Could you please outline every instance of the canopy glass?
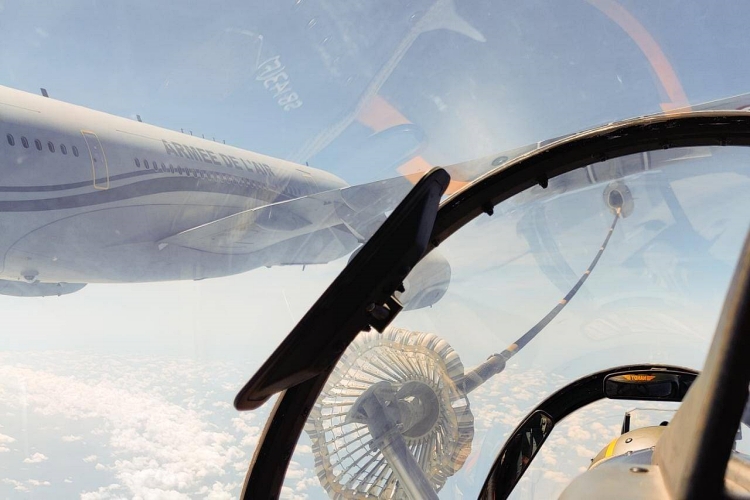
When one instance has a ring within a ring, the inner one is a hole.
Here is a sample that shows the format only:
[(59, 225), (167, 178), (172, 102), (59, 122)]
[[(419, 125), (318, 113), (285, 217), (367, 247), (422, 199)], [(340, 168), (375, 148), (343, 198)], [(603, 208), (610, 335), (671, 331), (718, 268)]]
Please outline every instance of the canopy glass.
[[(240, 414), (230, 405), (236, 393), (289, 332), (422, 173), (434, 166), (450, 166), (452, 194), (490, 169), (555, 138), (614, 121), (678, 109), (747, 109), (750, 4), (738, 2), (599, 0), (513, 2), (441, 0), (354, 2), (343, 0), (273, 0), (89, 2), (81, 0), (0, 2), (0, 449), (0, 498), (236, 498), (270, 407)], [(572, 378), (611, 363), (657, 359), (699, 367), (747, 224), (747, 152), (725, 148), (653, 153), (649, 168), (625, 176), (636, 208), (618, 222), (601, 261), (568, 307), (510, 361), (507, 369), (469, 395), (474, 435), (461, 469), (444, 479), (441, 496), (474, 495), (506, 434), (540, 397)], [(482, 216), (439, 247), (452, 273), (435, 257), (431, 283), (410, 278), (430, 293), (419, 296), (434, 307), (403, 313), (393, 326), (445, 338), (467, 370), (504, 349), (550, 311), (591, 262), (615, 217), (602, 200), (607, 182), (582, 169), (502, 203), (492, 218)], [(182, 145), (205, 139), (221, 164), (224, 147), (239, 147), (245, 160), (257, 153), (295, 163), (278, 163), (276, 182), (244, 179), (250, 170), (221, 166), (217, 177), (207, 161), (183, 157), (170, 167), (162, 140)], [(303, 434), (282, 493), (287, 498), (325, 498), (315, 473), (308, 434)], [(20, 297), (7, 294), (34, 284), (66, 281), (62, 297)], [(283, 218), (278, 206), (262, 209), (263, 217), (223, 218), (301, 194), (308, 194)], [(77, 212), (49, 200), (63, 195), (96, 197), (96, 204)], [(310, 222), (328, 228), (329, 216), (339, 218), (336, 230), (316, 232), (318, 240), (291, 239)], [(334, 186), (352, 186), (389, 179), (394, 189), (320, 193)], [(198, 271), (219, 253), (232, 268), (208, 280)], [(127, 200), (105, 198), (138, 178)], [(82, 108), (56, 108), (62, 101), (116, 116), (95, 118)], [(199, 246), (183, 231), (204, 227)], [(285, 244), (258, 255), (251, 251), (272, 241)], [(198, 246), (199, 255), (178, 253), (180, 245)], [(170, 197), (153, 196), (155, 186), (169, 186)], [(203, 226), (221, 219), (218, 238)], [(198, 198), (183, 186), (204, 186)], [(282, 194), (292, 176), (303, 179)], [(64, 271), (77, 279), (51, 279)], [(38, 202), (53, 210), (28, 210)], [(272, 193), (254, 197), (260, 185)], [(318, 173), (304, 178), (307, 164)], [(644, 157), (623, 158), (637, 165)]]

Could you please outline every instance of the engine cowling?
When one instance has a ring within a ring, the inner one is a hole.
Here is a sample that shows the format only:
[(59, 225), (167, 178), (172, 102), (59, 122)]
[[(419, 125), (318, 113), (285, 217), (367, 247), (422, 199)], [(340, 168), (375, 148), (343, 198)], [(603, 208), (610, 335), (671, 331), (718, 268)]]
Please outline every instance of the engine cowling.
[(404, 281), (405, 291), (400, 295), (399, 299), (404, 306), (404, 310), (414, 310), (434, 305), (444, 296), (450, 283), (451, 275), (451, 267), (448, 261), (439, 251), (435, 249), (425, 256), (412, 270)]
[[(421, 260), (411, 271), (404, 281), (404, 292), (397, 297), (406, 310), (414, 310), (434, 305), (444, 296), (450, 283), (451, 275), (451, 267), (448, 260), (435, 248)], [(362, 247), (358, 247), (349, 257), (350, 262)]]

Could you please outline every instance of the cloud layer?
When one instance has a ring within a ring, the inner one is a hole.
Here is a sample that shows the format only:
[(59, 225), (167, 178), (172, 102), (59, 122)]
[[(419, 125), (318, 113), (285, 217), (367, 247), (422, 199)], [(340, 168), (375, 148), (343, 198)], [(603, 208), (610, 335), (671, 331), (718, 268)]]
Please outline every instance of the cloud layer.
[[(242, 369), (226, 363), (201, 363), (193, 360), (151, 357), (107, 357), (65, 353), (30, 353), (21, 357), (0, 354), (0, 458), (10, 466), (8, 476), (0, 484), (0, 494), (13, 497), (34, 495), (44, 497), (61, 488), (85, 500), (103, 500), (119, 498), (166, 499), (206, 498), (216, 500), (236, 498), (269, 410), (268, 405), (257, 412), (237, 413), (229, 403), (243, 379)], [(506, 437), (538, 402), (568, 381), (564, 377), (510, 363), (506, 370), (469, 395), (476, 428), (471, 454), (463, 468), (445, 484), (440, 497), (476, 496)], [(587, 467), (591, 458), (618, 433), (622, 415), (635, 404), (606, 401), (581, 410), (557, 426), (517, 489), (521, 493), (544, 498), (558, 495), (570, 480)], [(282, 499), (312, 500), (328, 498), (317, 479), (309, 438), (303, 432), (286, 475)], [(55, 436), (35, 444), (29, 438), (38, 430), (30, 427), (25, 435), (13, 428), (24, 415), (30, 415)], [(69, 462), (77, 464), (70, 472), (61, 470)], [(56, 469), (63, 475), (54, 479)]]
[[(14, 416), (30, 412), (44, 421), (64, 423), (89, 432), (62, 432), (58, 439), (65, 446), (83, 449), (78, 462), (102, 473), (103, 480), (114, 476), (116, 483), (95, 484), (86, 473), (86, 480), (74, 481), (88, 500), (126, 497), (183, 499), (190, 498), (235, 498), (264, 420), (257, 414), (239, 414), (230, 406), (213, 404), (218, 401), (230, 401), (235, 388), (229, 381), (237, 382), (242, 378), (234, 367), (220, 363), (201, 364), (193, 361), (151, 357), (123, 359), (65, 353), (24, 355), (24, 364), (14, 362), (18, 357), (2, 356), (0, 370), (0, 404), (11, 423)], [(67, 458), (46, 450), (30, 452), (20, 463), (32, 466), (46, 462), (58, 465)], [(30, 482), (4, 482), (19, 491), (48, 484), (43, 478)], [(106, 453), (87, 453), (87, 441), (103, 441)], [(0, 446), (6, 448), (18, 444), (16, 438), (0, 433)]]

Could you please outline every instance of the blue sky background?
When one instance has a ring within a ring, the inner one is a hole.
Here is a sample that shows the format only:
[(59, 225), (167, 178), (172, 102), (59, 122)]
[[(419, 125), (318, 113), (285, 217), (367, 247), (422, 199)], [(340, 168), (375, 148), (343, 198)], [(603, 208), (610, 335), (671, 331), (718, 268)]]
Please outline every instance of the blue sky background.
[[(560, 2), (456, 2), (456, 12), (484, 37), (484, 43), (445, 29), (419, 31), (421, 19), (435, 8), (435, 0), (369, 2), (286, 0), (276, 2), (22, 1), (0, 0), (0, 85), (33, 92), (44, 86), (52, 97), (175, 130), (182, 129), (262, 153), (309, 163), (355, 183), (398, 175), (394, 164), (415, 149), (433, 166), (467, 160), (623, 118), (660, 111), (669, 98), (659, 75), (633, 39), (598, 8), (613, 3), (600, 0)], [(229, 406), (235, 393), (284, 337), (345, 264), (343, 259), (325, 266), (261, 269), (242, 275), (207, 281), (130, 285), (91, 285), (68, 297), (36, 299), (0, 298), (3, 333), (0, 337), (0, 497), (17, 498), (228, 498), (236, 497), (267, 409), (240, 415)], [(624, 222), (600, 268), (557, 326), (560, 336), (531, 345), (476, 404), (478, 463), (449, 482), (442, 494), (445, 498), (471, 497), (505, 435), (534, 402), (566, 381), (613, 362), (658, 360), (700, 365), (747, 223), (746, 178), (721, 177), (712, 184), (703, 179), (678, 183), (679, 195), (691, 201), (690, 221), (711, 247), (710, 254), (690, 254), (689, 248), (650, 247), (637, 267), (626, 267), (627, 256), (659, 234), (646, 221), (673, 223), (653, 199), (638, 216)], [(480, 219), (443, 246), (455, 273), (448, 296), (432, 310), (401, 315), (399, 326), (438, 333), (451, 342), (469, 368), (510, 343), (560, 299), (560, 293), (540, 271), (518, 229), (522, 211), (491, 220)], [(734, 2), (624, 1), (618, 2), (652, 36), (671, 65), (690, 104), (748, 92), (750, 4)], [(585, 268), (610, 221), (599, 205), (600, 187), (548, 203), (543, 207), (565, 256), (577, 273)], [(412, 136), (379, 138), (350, 115), (376, 79), (382, 83), (373, 90), (414, 124)], [(256, 62), (279, 56), (302, 106), (285, 112), (256, 78)], [(302, 441), (287, 481), (286, 495), (321, 499), (308, 443)], [(570, 477), (591, 458), (583, 452), (549, 465), (548, 486)], [(603, 433), (577, 438), (569, 438), (594, 453), (611, 438)], [(337, 124), (345, 123), (342, 132), (312, 148), (313, 140)], [(578, 221), (556, 216), (583, 204), (591, 209)], [(519, 396), (514, 388), (551, 372), (556, 374)], [(605, 429), (620, 424), (620, 409), (610, 411)], [(700, 274), (720, 262), (721, 273)], [(639, 181), (645, 201), (649, 179)], [(734, 158), (739, 170), (748, 153)]]

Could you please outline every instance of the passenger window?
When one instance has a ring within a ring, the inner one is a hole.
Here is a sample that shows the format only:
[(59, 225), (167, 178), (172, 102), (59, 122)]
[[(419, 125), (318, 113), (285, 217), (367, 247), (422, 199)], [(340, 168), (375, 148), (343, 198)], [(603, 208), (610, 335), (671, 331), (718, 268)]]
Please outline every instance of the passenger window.
[(173, 165), (171, 164), (169, 164), (169, 169), (172, 174), (176, 173), (175, 172), (175, 169)]
[(67, 155), (67, 149), (65, 145), (64, 144), (60, 144), (60, 150), (63, 155)]
[(183, 170), (181, 166), (178, 166), (177, 170), (179, 175), (183, 175)]
[(23, 147), (28, 149), (29, 147), (29, 143), (27, 138), (22, 136), (21, 139)]
[(78, 150), (76, 146), (72, 146), (72, 151), (75, 157), (78, 157), (79, 155), (79, 154)]
[(135, 165), (138, 167), (136, 168), (140, 168), (140, 162), (138, 158), (135, 158)]
[(144, 165), (146, 169), (150, 169), (149, 161), (144, 159)]
[(153, 160), (152, 165), (154, 170), (158, 171), (158, 166), (156, 162), (154, 161)]
[(50, 141), (48, 141), (48, 147), (49, 151), (53, 153), (55, 152), (55, 148), (54, 144)]
[(40, 140), (38, 139), (35, 140), (35, 145), (37, 149), (37, 150), (42, 151), (42, 144)]
[(161, 169), (163, 172), (167, 172), (167, 168), (164, 163), (161, 163)]
[(7, 140), (10, 146), (14, 146), (15, 142), (13, 137), (11, 134), (7, 134)]

